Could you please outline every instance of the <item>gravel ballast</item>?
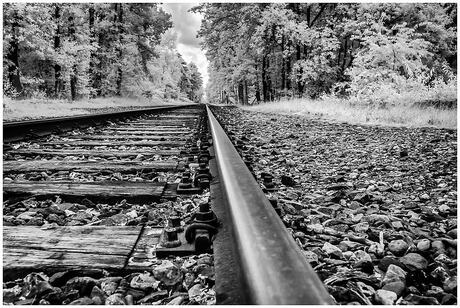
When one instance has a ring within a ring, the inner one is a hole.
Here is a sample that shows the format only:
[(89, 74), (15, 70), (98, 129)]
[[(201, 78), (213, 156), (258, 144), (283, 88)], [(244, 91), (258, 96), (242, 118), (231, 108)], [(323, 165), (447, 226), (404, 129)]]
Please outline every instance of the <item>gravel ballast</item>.
[[(243, 111), (237, 108), (213, 107), (214, 112), (226, 130), (238, 139), (245, 159), (251, 161), (255, 175), (270, 199), (277, 200), (282, 220), (331, 294), (339, 304), (456, 304), (457, 280), (457, 131), (444, 129), (365, 126), (325, 122), (304, 117)], [(262, 176), (267, 177), (265, 173), (272, 175), (276, 190), (272, 192), (264, 186)]]

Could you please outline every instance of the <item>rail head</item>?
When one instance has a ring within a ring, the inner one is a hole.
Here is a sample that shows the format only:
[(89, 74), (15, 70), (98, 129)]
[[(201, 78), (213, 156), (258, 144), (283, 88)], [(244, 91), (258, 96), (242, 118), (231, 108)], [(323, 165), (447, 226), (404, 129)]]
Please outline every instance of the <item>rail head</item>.
[(318, 305), (323, 304), (330, 305), (335, 303), (297, 245), (290, 235), (258, 184), (207, 105), (207, 112), (213, 139), (213, 145), (217, 162), (222, 189), (225, 196), (232, 221), (237, 249), (248, 294), (252, 304), (301, 304)]

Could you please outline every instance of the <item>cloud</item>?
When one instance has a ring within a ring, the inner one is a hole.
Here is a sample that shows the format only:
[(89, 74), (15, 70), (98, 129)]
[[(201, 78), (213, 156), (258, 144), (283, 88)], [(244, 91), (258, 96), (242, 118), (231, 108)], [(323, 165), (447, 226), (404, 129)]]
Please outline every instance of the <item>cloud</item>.
[(173, 27), (176, 32), (178, 37), (177, 42), (177, 49), (186, 62), (194, 62), (197, 66), (199, 71), (203, 77), (204, 86), (207, 84), (208, 78), (208, 71), (207, 73), (208, 62), (204, 53), (200, 48), (200, 40), (196, 37), (201, 25), (201, 21), (202, 17), (201, 14), (196, 14), (188, 11), (199, 3), (166, 3), (162, 5), (164, 10), (172, 15)]

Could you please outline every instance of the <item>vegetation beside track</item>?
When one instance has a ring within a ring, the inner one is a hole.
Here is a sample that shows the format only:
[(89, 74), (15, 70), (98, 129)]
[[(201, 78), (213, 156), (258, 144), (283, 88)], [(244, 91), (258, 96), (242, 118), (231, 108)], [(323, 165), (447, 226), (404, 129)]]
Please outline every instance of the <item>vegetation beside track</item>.
[(439, 108), (432, 106), (421, 106), (417, 104), (410, 105), (406, 104), (393, 104), (384, 106), (355, 104), (350, 100), (331, 98), (327, 98), (319, 100), (303, 99), (282, 100), (275, 102), (263, 103), (258, 105), (246, 106), (242, 106), (246, 110), (306, 116), (309, 117), (319, 117), (323, 119), (354, 124), (373, 124), (394, 126), (417, 127), (431, 127), (456, 129), (457, 125), (457, 109)]

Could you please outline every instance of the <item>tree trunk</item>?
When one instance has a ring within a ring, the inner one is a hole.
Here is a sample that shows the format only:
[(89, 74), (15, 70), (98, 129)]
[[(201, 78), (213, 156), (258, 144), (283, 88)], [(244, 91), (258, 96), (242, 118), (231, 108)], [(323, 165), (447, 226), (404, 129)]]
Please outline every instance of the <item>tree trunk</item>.
[(256, 75), (255, 92), (256, 90), (255, 95), (257, 103), (260, 103), (261, 99), (260, 90), (259, 80), (259, 76), (258, 67), (256, 63), (255, 68)]
[[(56, 52), (58, 52), (61, 46), (60, 39), (60, 19), (61, 15), (60, 10), (60, 4), (56, 3), (58, 4), (55, 4), (55, 9), (54, 16), (57, 26), (56, 32), (54, 38), (54, 48)], [(58, 97), (61, 91), (63, 86), (62, 84), (61, 67), (59, 64), (55, 63), (54, 66), (55, 78), (55, 82), (54, 93), (56, 97)]]
[[(119, 61), (122, 61), (122, 55), (123, 57), (122, 50), (122, 44), (123, 24), (123, 4), (119, 2), (118, 7), (118, 13), (117, 11), (118, 19), (118, 26), (119, 40), (120, 46), (118, 49), (118, 56)], [(122, 79), (122, 63), (119, 63), (118, 66), (117, 78), (116, 85), (117, 85), (116, 90), (116, 94), (117, 96), (121, 96)]]
[(6, 57), (11, 62), (8, 68), (8, 79), (10, 84), (14, 89), (19, 96), (23, 95), (22, 94), (23, 88), (20, 78), (19, 63), (19, 48), (18, 41), (17, 37), (18, 37), (17, 33), (19, 30), (18, 13), (15, 9), (11, 26), (12, 34), (12, 39), (10, 43), (10, 49)]
[(262, 59), (262, 89), (263, 99), (264, 101), (268, 101), (269, 100), (268, 93), (267, 81), (266, 74), (266, 70), (267, 66), (266, 64), (267, 60), (265, 54)]
[(281, 85), (282, 95), (284, 95), (284, 93), (286, 86), (286, 71), (285, 67), (286, 65), (286, 61), (284, 56), (285, 44), (285, 38), (283, 34), (282, 36), (282, 45), (281, 43), (282, 58), (281, 77)]
[(248, 83), (246, 79), (244, 82), (244, 104), (247, 105), (248, 105), (249, 101), (248, 103)]
[(237, 88), (238, 94), (238, 103), (244, 105), (245, 100), (244, 97), (244, 85), (242, 81), (239, 81), (238, 84), (238, 90)]
[[(71, 99), (72, 101), (76, 100), (78, 95), (77, 90), (78, 77), (77, 76), (77, 68), (78, 70), (77, 64), (74, 64), (71, 69), (70, 78), (70, 85)], [(76, 28), (73, 16), (69, 16), (68, 21), (69, 26), (68, 30), (69, 34), (69, 38), (74, 41), (76, 41), (76, 37), (75, 32), (76, 34)]]
[[(303, 73), (302, 68), (300, 68), (298, 73), (297, 76), (298, 81), (297, 82), (298, 97), (300, 97), (302, 96), (303, 88), (302, 83), (300, 79)], [(300, 61), (301, 57), (301, 48), (300, 44), (297, 44), (296, 49), (296, 57), (297, 61)]]
[(286, 70), (287, 74), (286, 83), (286, 88), (288, 91), (289, 92), (291, 88), (291, 82), (290, 78), (291, 72), (291, 57), (289, 56), (286, 61)]
[(343, 77), (344, 72), (346, 68), (347, 57), (348, 51), (348, 37), (346, 37), (345, 40), (343, 50), (343, 59), (340, 71), (340, 73)]
[[(90, 87), (97, 91), (96, 72), (96, 65), (95, 60), (96, 56), (95, 51), (92, 50), (90, 53), (89, 70), (89, 83)], [(89, 30), (90, 42), (92, 45), (95, 41), (95, 32), (94, 28), (95, 18), (95, 13), (94, 4), (89, 4)], [(90, 91), (92, 92), (91, 96), (93, 97), (97, 95), (92, 91)]]

